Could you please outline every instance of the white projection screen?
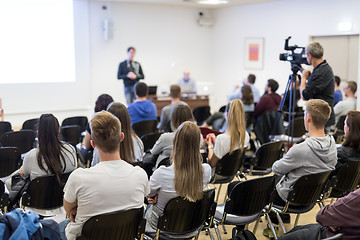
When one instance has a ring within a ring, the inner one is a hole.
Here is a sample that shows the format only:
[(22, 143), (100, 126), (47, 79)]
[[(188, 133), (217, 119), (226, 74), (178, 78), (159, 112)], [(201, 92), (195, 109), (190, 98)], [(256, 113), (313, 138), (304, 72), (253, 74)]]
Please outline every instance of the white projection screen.
[(3, 106), (7, 113), (17, 114), (35, 112), (47, 112), (71, 109), (81, 109), (87, 105), (89, 90), (88, 70), (89, 66), (88, 53), (89, 46), (88, 41), (88, 30), (86, 20), (88, 16), (86, 2), (73, 0), (0, 0), (0, 30), (1, 34), (0, 43), (0, 96), (3, 102)]

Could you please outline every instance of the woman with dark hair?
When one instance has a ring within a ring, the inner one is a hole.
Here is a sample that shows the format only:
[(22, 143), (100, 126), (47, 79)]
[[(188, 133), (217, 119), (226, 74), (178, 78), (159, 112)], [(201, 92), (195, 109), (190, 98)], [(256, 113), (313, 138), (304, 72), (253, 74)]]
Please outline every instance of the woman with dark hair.
[(254, 99), (251, 87), (248, 85), (243, 85), (243, 87), (241, 89), (240, 99), (242, 100), (244, 107), (244, 112), (253, 112), (255, 108), (254, 101)]
[[(111, 102), (107, 108), (107, 111), (111, 113), (120, 120), (121, 126), (121, 130), (124, 134), (124, 138), (120, 145), (120, 155), (121, 159), (129, 163), (137, 162), (142, 160), (144, 149), (143, 143), (132, 129), (130, 124), (131, 122), (129, 114), (126, 107), (122, 103), (118, 102)], [(91, 166), (95, 166), (100, 161), (98, 152), (95, 147), (93, 159)]]
[(338, 167), (344, 164), (349, 161), (360, 161), (360, 111), (352, 111), (348, 112), (347, 116), (344, 122), (344, 126), (345, 140), (341, 147), (338, 148), (337, 151), (338, 162), (336, 167)]
[(205, 163), (202, 163), (202, 157), (199, 150), (202, 139), (199, 128), (194, 122), (186, 121), (181, 124), (176, 131), (173, 140), (173, 150), (171, 156), (172, 165), (168, 167), (162, 166), (155, 170), (149, 181), (150, 189), (150, 193), (147, 201), (152, 204), (145, 215), (146, 221), (146, 232), (156, 232), (158, 218), (162, 215), (162, 212), (169, 200), (178, 196), (181, 196), (189, 201), (194, 202), (202, 198), (203, 194), (203, 190), (209, 182), (211, 178), (211, 169), (209, 165)]
[(31, 180), (37, 177), (50, 174), (55, 174), (60, 184), (60, 178), (62, 174), (73, 171), (77, 166), (76, 149), (69, 144), (62, 143), (59, 138), (59, 123), (56, 117), (51, 114), (42, 114), (39, 120), (38, 129), (38, 148), (33, 149), (27, 153), (24, 159), (23, 164), (19, 171), (21, 176), (25, 178), (29, 176)]

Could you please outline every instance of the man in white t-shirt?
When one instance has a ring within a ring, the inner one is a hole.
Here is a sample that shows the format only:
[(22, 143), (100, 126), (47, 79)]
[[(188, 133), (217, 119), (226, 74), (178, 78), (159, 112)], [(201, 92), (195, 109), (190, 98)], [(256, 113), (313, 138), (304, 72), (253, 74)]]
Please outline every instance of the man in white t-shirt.
[(93, 147), (98, 149), (100, 158), (100, 163), (93, 167), (86, 169), (79, 168), (71, 174), (64, 188), (64, 207), (66, 211), (70, 216), (70, 222), (60, 223), (60, 230), (64, 239), (62, 231), (66, 223), (65, 233), (68, 240), (76, 239), (76, 236), (80, 234), (84, 223), (91, 217), (101, 214), (122, 210), (141, 208), (144, 202), (144, 197), (149, 194), (148, 178), (144, 170), (139, 167), (135, 167), (120, 159), (119, 145), (125, 135), (121, 131), (121, 125), (118, 119), (108, 112), (101, 112), (94, 117), (91, 122), (92, 138), (91, 143)]

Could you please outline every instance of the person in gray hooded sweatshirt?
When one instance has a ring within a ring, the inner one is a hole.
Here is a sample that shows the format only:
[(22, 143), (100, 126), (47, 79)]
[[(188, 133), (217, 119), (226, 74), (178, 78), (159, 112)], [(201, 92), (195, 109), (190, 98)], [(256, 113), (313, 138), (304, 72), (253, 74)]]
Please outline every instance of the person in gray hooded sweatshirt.
[(304, 124), (305, 128), (309, 133), (310, 137), (303, 142), (292, 147), (283, 158), (275, 162), (272, 167), (273, 172), (277, 175), (282, 176), (276, 187), (277, 192), (281, 199), (286, 203), (287, 196), (295, 182), (303, 175), (313, 174), (335, 169), (335, 166), (337, 162), (337, 153), (336, 144), (332, 136), (326, 135), (324, 130), (325, 125), (329, 118), (331, 110), (327, 102), (319, 99), (311, 99), (305, 105)]

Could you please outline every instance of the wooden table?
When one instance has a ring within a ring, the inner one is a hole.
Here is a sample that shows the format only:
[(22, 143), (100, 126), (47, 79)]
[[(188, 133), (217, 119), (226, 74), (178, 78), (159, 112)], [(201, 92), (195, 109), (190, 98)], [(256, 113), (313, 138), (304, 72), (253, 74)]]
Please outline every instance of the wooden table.
[[(209, 105), (209, 96), (205, 95), (207, 96), (196, 96), (182, 97), (181, 100), (187, 103), (191, 109), (192, 110), (193, 110), (198, 107), (203, 106)], [(150, 100), (156, 105), (157, 109), (157, 116), (160, 117), (161, 115), (162, 108), (170, 104), (171, 104), (171, 98), (167, 96), (149, 96), (149, 100)]]

